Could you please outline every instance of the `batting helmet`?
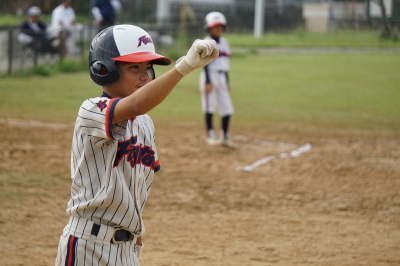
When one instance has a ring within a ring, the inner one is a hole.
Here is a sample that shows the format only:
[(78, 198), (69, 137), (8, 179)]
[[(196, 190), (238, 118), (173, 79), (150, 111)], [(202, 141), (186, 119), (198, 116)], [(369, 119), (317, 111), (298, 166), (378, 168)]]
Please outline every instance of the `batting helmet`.
[(30, 7), (27, 11), (27, 15), (30, 16), (40, 16), (41, 14), (41, 10), (40, 8), (36, 6), (34, 6)]
[(226, 26), (227, 24), (225, 16), (222, 13), (215, 11), (207, 14), (205, 18), (205, 26), (206, 28), (210, 28), (215, 26), (220, 25)]
[[(146, 62), (150, 61), (154, 64), (161, 65), (168, 65), (172, 63), (171, 59), (155, 53), (153, 41), (147, 32), (141, 28), (133, 25), (115, 25), (107, 28), (96, 35), (92, 41), (89, 53), (89, 69), (91, 79), (97, 84), (101, 86), (109, 86), (117, 82), (120, 76), (120, 72), (116, 66), (114, 61), (130, 62), (135, 63)], [(154, 69), (152, 67), (152, 77), (154, 80), (155, 76)], [(102, 73), (102, 66), (107, 70), (106, 74)]]

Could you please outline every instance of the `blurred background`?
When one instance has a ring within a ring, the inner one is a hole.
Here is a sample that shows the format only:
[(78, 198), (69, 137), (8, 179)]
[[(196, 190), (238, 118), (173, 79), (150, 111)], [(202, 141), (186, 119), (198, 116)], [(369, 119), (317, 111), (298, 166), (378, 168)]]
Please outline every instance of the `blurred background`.
[[(134, 24), (140, 26), (150, 33), (157, 46), (174, 58), (178, 56), (179, 46), (187, 46), (195, 39), (206, 35), (204, 28), (204, 17), (210, 10), (219, 11), (225, 14), (228, 24), (225, 34), (245, 34), (258, 40), (257, 46), (271, 47), (282, 46), (387, 46), (389, 44), (364, 43), (347, 39), (346, 44), (346, 37), (336, 37), (336, 42), (321, 43), (313, 39), (293, 44), (287, 38), (289, 33), (303, 39), (316, 33), (326, 37), (329, 33), (354, 31), (361, 32), (365, 35), (375, 34), (384, 39), (396, 40), (398, 36), (398, 30), (400, 26), (400, 0), (145, 0), (120, 0), (121, 8), (117, 13), (116, 24)], [(44, 53), (35, 53), (31, 54), (18, 43), (18, 35), (21, 31), (20, 24), (27, 19), (27, 10), (34, 5), (41, 9), (40, 19), (49, 26), (52, 12), (61, 2), (57, 0), (0, 0), (0, 73), (6, 73), (11, 74), (41, 64), (53, 65), (58, 62), (57, 54), (49, 56)], [(75, 41), (79, 48), (74, 55), (84, 55), (90, 41), (98, 31), (93, 25), (92, 8), (95, 0), (72, 0), (71, 5), (76, 15), (76, 21), (82, 25), (76, 34)], [(242, 37), (236, 38), (232, 37), (231, 46), (243, 46), (240, 42), (236, 44)], [(280, 35), (270, 35), (275, 38), (262, 38), (269, 33), (279, 33)], [(286, 34), (286, 39), (275, 40), (282, 34)], [(247, 45), (252, 42), (251, 38), (243, 43)]]
[[(199, 88), (200, 68), (184, 78), (161, 104), (149, 112), (155, 124), (159, 157), (162, 165), (144, 212), (146, 246), (141, 258), (141, 265), (237, 266), (242, 265), (310, 266), (365, 265), (400, 266), (400, 42), (399, 38), (400, 0), (314, 0), (120, 0), (121, 5), (115, 24), (127, 23), (138, 25), (150, 33), (158, 53), (176, 59), (184, 55), (194, 39), (205, 38), (204, 17), (210, 11), (222, 11), (227, 19), (226, 31), (223, 35), (229, 42), (232, 52), (229, 76), (232, 100), (235, 108), (231, 134), (239, 149), (204, 145), (205, 134)], [(34, 49), (21, 42), (22, 25), (28, 18), (28, 9), (35, 5), (41, 10), (40, 19), (47, 27), (51, 25), (53, 10), (62, 3), (57, 0), (0, 0), (0, 259), (0, 265), (53, 265), (61, 232), (68, 220), (65, 210), (70, 194), (70, 154), (74, 123), (79, 107), (83, 100), (101, 95), (101, 88), (91, 81), (88, 71), (88, 51), (91, 40), (98, 31), (92, 12), (93, 0), (71, 0), (71, 6), (75, 12), (77, 25), (72, 43), (77, 49), (62, 53), (54, 43), (46, 48)], [(271, 156), (275, 159), (248, 172), (239, 170)], [(297, 157), (283, 157), (306, 144), (313, 148)], [(174, 66), (154, 66), (158, 77)]]

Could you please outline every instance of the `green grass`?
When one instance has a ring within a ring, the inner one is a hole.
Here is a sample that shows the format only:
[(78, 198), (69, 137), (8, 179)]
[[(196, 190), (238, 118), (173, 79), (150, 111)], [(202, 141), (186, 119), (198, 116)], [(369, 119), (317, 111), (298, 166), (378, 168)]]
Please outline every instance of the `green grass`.
[[(262, 55), (246, 55), (232, 58), (232, 69), (230, 73), (233, 100), (235, 108), (234, 120), (236, 125), (278, 125), (295, 124), (301, 126), (315, 126), (323, 128), (339, 127), (371, 130), (382, 129), (400, 131), (400, 75), (399, 54), (288, 54)], [(6, 78), (1, 79), (0, 92), (3, 96), (0, 101), (0, 117), (7, 117), (53, 121), (74, 121), (80, 104), (84, 99), (100, 95), (102, 90), (92, 82), (87, 73), (60, 74), (48, 77)], [(184, 78), (166, 100), (149, 113), (155, 120), (172, 122), (181, 120), (202, 121), (200, 102), (200, 93), (198, 89), (198, 78), (200, 70), (196, 71)], [(158, 76), (171, 67), (155, 67)]]
[(0, 25), (1, 27), (6, 26), (17, 26), (27, 19), (28, 16), (24, 15), (20, 16), (16, 16), (16, 15), (0, 13)]
[[(400, 130), (400, 75), (399, 54), (339, 54), (331, 55), (309, 54), (296, 54), (292, 55), (254, 55), (233, 59), (230, 75), (233, 101), (236, 111), (234, 118), (237, 124), (289, 124), (309, 125), (327, 127), (351, 127), (368, 129), (383, 128)], [(200, 112), (200, 94), (198, 90), (198, 71), (193, 76), (182, 81), (171, 95), (156, 109), (152, 111), (153, 116), (166, 118), (171, 117), (183, 117), (187, 119), (202, 119)]]
[(400, 40), (380, 40), (378, 37), (378, 33), (372, 31), (360, 30), (345, 30), (322, 33), (314, 33), (299, 29), (289, 33), (271, 33), (273, 32), (266, 33), (259, 39), (255, 39), (252, 34), (225, 34), (224, 36), (228, 39), (231, 46), (234, 47), (400, 47)]
[(95, 85), (91, 80), (88, 73), (84, 72), (75, 73), (59, 74), (46, 77), (39, 76), (17, 77), (7, 77), (0, 80), (2, 84), (0, 90), (5, 96), (0, 102), (1, 117), (8, 117), (49, 121), (72, 121), (75, 119), (80, 103), (87, 98), (101, 95), (102, 88)]

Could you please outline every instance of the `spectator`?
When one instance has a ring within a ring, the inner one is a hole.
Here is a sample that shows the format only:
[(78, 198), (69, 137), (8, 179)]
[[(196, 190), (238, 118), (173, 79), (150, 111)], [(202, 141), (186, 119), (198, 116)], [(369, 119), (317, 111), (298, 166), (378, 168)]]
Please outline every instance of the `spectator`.
[(71, 55), (79, 55), (78, 49), (76, 45), (76, 40), (78, 36), (77, 36), (82, 27), (81, 24), (76, 23), (75, 13), (71, 5), (71, 0), (60, 0), (61, 4), (54, 9), (52, 13), (51, 26), (50, 25), (53, 36), (54, 35), (62, 34), (61, 35), (66, 37), (66, 48), (67, 52)]
[(47, 33), (47, 26), (40, 20), (41, 10), (39, 7), (33, 6), (27, 10), (28, 19), (20, 25), (20, 32), (18, 36), (18, 41), (23, 44), (25, 44), (36, 51), (41, 52), (50, 52), (57, 53), (60, 45), (60, 40), (57, 35), (55, 38), (48, 38)]
[(92, 9), (92, 13), (94, 17), (94, 25), (98, 27), (98, 32), (99, 32), (106, 28), (115, 24), (117, 15), (119, 11), (121, 8), (121, 4), (119, 0), (96, 0), (94, 4)]

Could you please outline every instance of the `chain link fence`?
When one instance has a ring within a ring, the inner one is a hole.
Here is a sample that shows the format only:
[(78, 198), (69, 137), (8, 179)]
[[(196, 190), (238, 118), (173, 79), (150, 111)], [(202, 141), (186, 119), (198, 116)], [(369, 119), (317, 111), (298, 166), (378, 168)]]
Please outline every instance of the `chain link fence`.
[[(90, 41), (95, 35), (97, 33), (95, 28), (91, 26), (83, 26), (80, 30), (75, 33), (74, 41), (77, 46), (77, 50), (74, 55), (68, 54), (67, 51), (63, 52), (65, 48), (65, 41), (51, 42), (47, 45), (42, 44), (38, 46), (34, 45), (29, 45), (22, 43), (18, 40), (18, 36), (22, 31), (17, 27), (0, 28), (0, 73), (6, 73), (10, 75), (21, 72), (22, 71), (40, 65), (51, 67), (55, 66), (60, 59), (63, 58), (70, 60), (80, 60), (81, 56), (85, 56)], [(37, 37), (40, 39), (46, 39), (45, 33), (40, 33)]]
[[(194, 39), (206, 37), (207, 33), (204, 28), (204, 19), (207, 13), (214, 11), (220, 11), (226, 16), (227, 22), (226, 33), (253, 33), (255, 0), (162, 0), (120, 0), (122, 8), (117, 17), (117, 24), (134, 24), (148, 31), (158, 47), (167, 47), (177, 45), (177, 39), (180, 43), (185, 42), (188, 46)], [(28, 47), (21, 45), (18, 41), (19, 30), (17, 25), (13, 27), (0, 28), (0, 73), (7, 73), (12, 74), (22, 70), (39, 64), (52, 65), (60, 58), (58, 54), (34, 51)], [(277, 32), (288, 31), (305, 26), (303, 15), (303, 2), (316, 2), (312, 0), (264, 0), (264, 32), (273, 31)], [(96, 0), (73, 0), (72, 5), (79, 21), (83, 26), (75, 40), (80, 47), (78, 56), (85, 56), (85, 49), (88, 50), (89, 43), (98, 31), (93, 25), (93, 17), (90, 10)], [(30, 6), (35, 5), (41, 7), (43, 16), (51, 16), (51, 11), (61, 3), (57, 0), (0, 0), (0, 7), (2, 11), (7, 10), (11, 13), (15, 13), (16, 9), (21, 9), (25, 12)], [(377, 26), (380, 21), (366, 20), (338, 20), (332, 19), (331, 24), (336, 28), (372, 28)], [(158, 8), (160, 3), (168, 3), (162, 10)]]

